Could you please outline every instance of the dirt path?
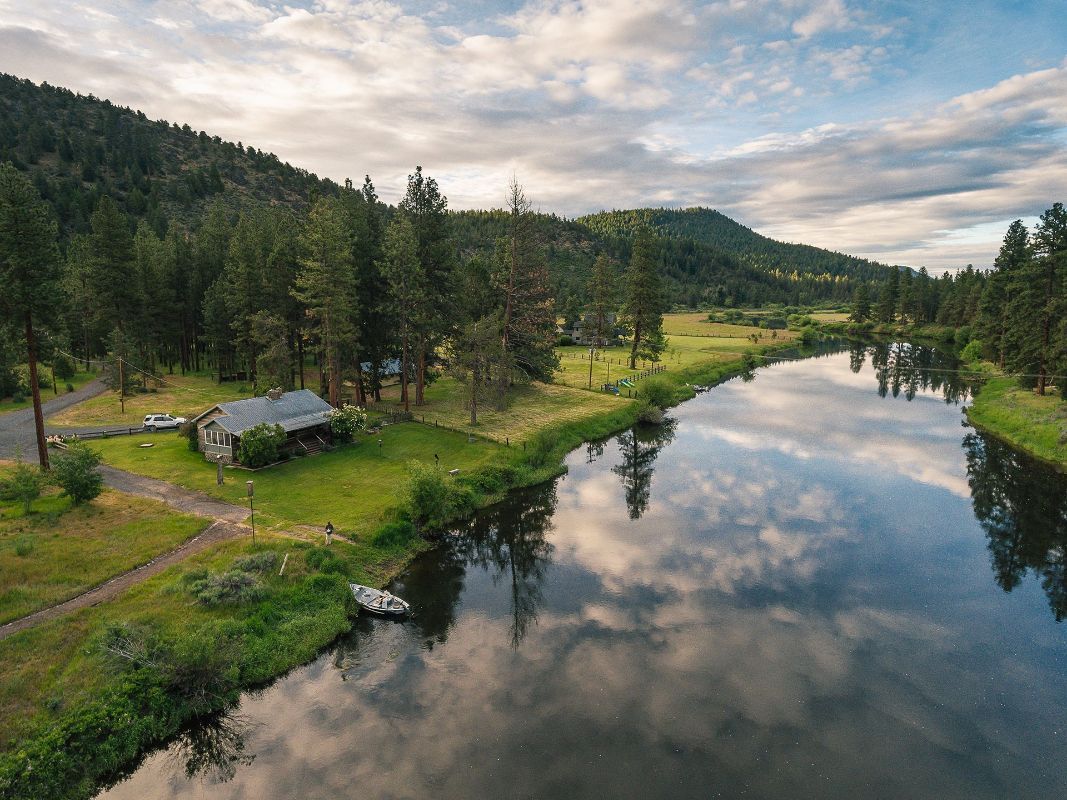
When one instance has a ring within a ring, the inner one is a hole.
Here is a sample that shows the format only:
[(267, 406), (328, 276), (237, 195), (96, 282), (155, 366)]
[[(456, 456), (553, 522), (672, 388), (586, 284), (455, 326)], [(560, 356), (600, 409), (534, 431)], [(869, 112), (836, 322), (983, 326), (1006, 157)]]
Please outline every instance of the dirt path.
[(0, 626), (0, 640), (46, 621), (82, 608), (93, 606), (113, 598), (130, 587), (160, 573), (165, 569), (223, 541), (248, 533), (249, 528), (219, 519), (195, 537), (176, 548), (134, 569), (117, 576), (98, 586), (71, 599)]
[(139, 475), (102, 464), (99, 469), (107, 486), (122, 492), (160, 501), (184, 513), (189, 513), (234, 523), (242, 523), (249, 515), (248, 509), (225, 502), (205, 494), (187, 489), (168, 482)]
[[(0, 415), (0, 458), (13, 458), (20, 447), (23, 457), (27, 461), (37, 462), (33, 412), (32, 407)], [(42, 410), (46, 418), (75, 404), (103, 392), (106, 388), (100, 380), (92, 380), (73, 392), (60, 395), (42, 403)]]

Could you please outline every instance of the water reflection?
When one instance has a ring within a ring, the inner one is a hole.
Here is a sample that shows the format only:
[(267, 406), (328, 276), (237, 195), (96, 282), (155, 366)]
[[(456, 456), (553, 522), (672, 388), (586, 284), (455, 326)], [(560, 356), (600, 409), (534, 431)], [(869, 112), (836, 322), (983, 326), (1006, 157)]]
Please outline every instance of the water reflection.
[(1067, 614), (1067, 480), (1052, 469), (1028, 457), (991, 437), (970, 432), (964, 439), (969, 484), (972, 492), (974, 512), (986, 533), (996, 583), (1006, 592), (1010, 592), (1020, 584), (1028, 571), (1032, 571), (1040, 580), (1056, 620), (1061, 622)]
[(214, 783), (226, 783), (233, 779), (239, 766), (249, 767), (256, 758), (255, 754), (246, 752), (246, 740), (254, 728), (253, 724), (243, 715), (236, 713), (223, 713), (214, 716), (179, 735), (168, 752), (168, 759), (176, 770), (181, 770), (187, 779), (197, 778)]
[(940, 393), (948, 403), (957, 405), (969, 397), (973, 389), (973, 380), (966, 372), (960, 370), (961, 364), (955, 357), (935, 348), (900, 342), (871, 344), (853, 343), (849, 345), (849, 363), (852, 373), (860, 373), (868, 356), (874, 369), (874, 376), (877, 382), (879, 396), (884, 398), (891, 394), (895, 398), (902, 394), (910, 402), (921, 392), (931, 392)]
[(673, 440), (676, 422), (669, 418), (659, 425), (639, 424), (617, 437), (622, 462), (612, 468), (612, 472), (621, 478), (624, 491), (624, 497), (630, 520), (635, 520), (640, 518), (647, 508), (649, 503), (655, 462), (661, 450)]

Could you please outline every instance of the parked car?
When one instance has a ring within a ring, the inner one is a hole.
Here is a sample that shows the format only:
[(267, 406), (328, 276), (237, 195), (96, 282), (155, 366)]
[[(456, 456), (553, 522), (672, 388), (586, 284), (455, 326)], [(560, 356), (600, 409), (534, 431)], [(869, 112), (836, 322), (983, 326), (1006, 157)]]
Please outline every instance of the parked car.
[(175, 429), (188, 421), (183, 417), (178, 417), (168, 414), (149, 414), (144, 417), (143, 425), (145, 430), (153, 432), (159, 429)]

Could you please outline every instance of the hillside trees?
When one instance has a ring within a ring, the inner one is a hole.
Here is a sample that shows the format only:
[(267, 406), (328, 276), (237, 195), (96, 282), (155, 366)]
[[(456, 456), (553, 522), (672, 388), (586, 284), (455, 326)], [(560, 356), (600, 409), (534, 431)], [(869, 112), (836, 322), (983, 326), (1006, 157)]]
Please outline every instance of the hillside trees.
[(38, 377), (38, 326), (55, 319), (61, 273), (56, 224), (49, 209), (29, 180), (8, 163), (0, 166), (0, 287), (0, 324), (20, 328), (25, 338), (25, 351), (28, 362), (39, 462), (43, 470), (50, 468), (45, 436)]
[(400, 344), (400, 366), (401, 398), (405, 411), (410, 411), (409, 385), (412, 369), (413, 348), (419, 348), (425, 342), (431, 295), (427, 288), (427, 278), (418, 254), (418, 243), (413, 225), (406, 214), (400, 213), (390, 223), (385, 234), (381, 259), (377, 266), (388, 283), (389, 288), (390, 308)]

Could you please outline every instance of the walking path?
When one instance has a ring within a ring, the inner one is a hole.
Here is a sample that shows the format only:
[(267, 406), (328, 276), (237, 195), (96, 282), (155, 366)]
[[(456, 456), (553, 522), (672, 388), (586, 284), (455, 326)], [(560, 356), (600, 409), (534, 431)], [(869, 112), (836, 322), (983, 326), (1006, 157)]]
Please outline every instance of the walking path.
[(0, 626), (0, 640), (24, 630), (73, 611), (92, 606), (113, 598), (130, 587), (158, 574), (167, 568), (218, 543), (247, 533), (249, 528), (219, 519), (195, 537), (176, 548), (155, 558), (143, 565), (114, 577), (102, 584), (62, 603), (47, 608)]
[(202, 493), (187, 489), (168, 482), (135, 474), (106, 465), (101, 465), (98, 469), (104, 478), (105, 484), (112, 488), (122, 492), (160, 501), (184, 513), (189, 513), (234, 523), (242, 523), (249, 515), (248, 509), (219, 500)]

